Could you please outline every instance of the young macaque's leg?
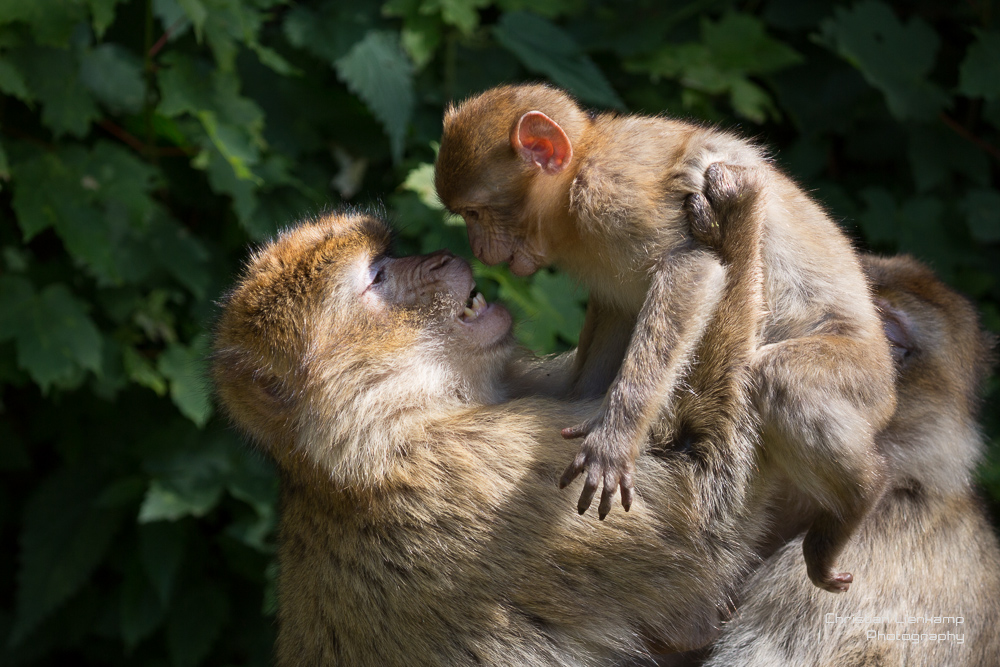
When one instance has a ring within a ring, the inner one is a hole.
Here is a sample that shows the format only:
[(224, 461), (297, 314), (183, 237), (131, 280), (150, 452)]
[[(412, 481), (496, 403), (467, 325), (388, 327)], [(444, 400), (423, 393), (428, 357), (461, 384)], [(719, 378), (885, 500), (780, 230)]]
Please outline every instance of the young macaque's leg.
[(755, 366), (758, 387), (756, 401), (763, 425), (763, 438), (769, 457), (794, 483), (817, 501), (822, 508), (805, 536), (803, 547), (809, 577), (818, 586), (832, 592), (845, 591), (853, 579), (852, 574), (835, 571), (834, 564), (858, 524), (881, 494), (883, 465), (874, 442), (875, 431), (865, 418), (865, 406), (876, 404), (884, 397), (866, 395), (864, 371), (872, 365), (870, 350), (853, 338), (832, 333), (777, 342), (760, 348)]
[(586, 468), (587, 474), (577, 509), (582, 515), (590, 505), (598, 487), (604, 483), (598, 514), (603, 519), (610, 510), (614, 495), (620, 485), (622, 506), (627, 511), (631, 505), (633, 493), (633, 462), (638, 455), (654, 418), (659, 413), (686, 367), (721, 298), (725, 284), (725, 270), (718, 256), (711, 251), (686, 247), (661, 259), (654, 270), (650, 287), (621, 368), (598, 414), (588, 422), (562, 430), (565, 438), (585, 437), (580, 452), (564, 473), (560, 481), (561, 488), (566, 486)]

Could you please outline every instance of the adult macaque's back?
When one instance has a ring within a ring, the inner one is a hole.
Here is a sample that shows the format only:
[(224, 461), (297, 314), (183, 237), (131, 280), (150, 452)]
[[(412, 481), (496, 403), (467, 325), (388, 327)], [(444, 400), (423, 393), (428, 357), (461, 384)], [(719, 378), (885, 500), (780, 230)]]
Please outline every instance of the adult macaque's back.
[[(283, 667), (339, 665), (606, 665), (625, 657), (645, 656), (650, 642), (676, 649), (700, 646), (711, 636), (732, 589), (752, 558), (750, 547), (762, 530), (760, 513), (740, 504), (716, 518), (699, 511), (693, 466), (643, 455), (634, 471), (643, 491), (629, 514), (617, 513), (604, 522), (569, 511), (572, 502), (555, 487), (560, 471), (576, 447), (559, 436), (557, 426), (583, 418), (595, 406), (533, 397), (505, 402), (500, 377), (513, 350), (508, 313), (469, 294), (474, 286), (468, 264), (446, 253), (399, 259), (387, 255), (387, 225), (365, 215), (343, 214), (303, 223), (256, 251), (225, 302), (215, 341), (214, 376), (221, 401), (236, 424), (276, 461), (282, 476), (277, 664)], [(744, 455), (730, 460), (744, 481), (753, 473), (753, 442), (740, 430), (730, 440)]]
[[(764, 294), (759, 331), (736, 324), (728, 335), (761, 342), (753, 361), (756, 384), (755, 402), (764, 435), (764, 466), (792, 482), (802, 500), (820, 509), (803, 543), (809, 576), (816, 585), (831, 591), (846, 591), (852, 575), (836, 571), (834, 562), (860, 520), (881, 494), (883, 461), (875, 447), (874, 434), (887, 423), (894, 406), (892, 362), (857, 257), (847, 238), (816, 202), (764, 158), (759, 148), (729, 133), (668, 118), (586, 113), (563, 91), (536, 85), (497, 87), (446, 111), (436, 176), (438, 193), (447, 207), (465, 218), (473, 251), (487, 264), (507, 261), (514, 273), (524, 275), (553, 263), (587, 284), (591, 298), (575, 366), (565, 391), (572, 396), (598, 396), (608, 390), (603, 404), (587, 421), (563, 430), (566, 437), (584, 437), (583, 445), (561, 480), (566, 483), (587, 470), (578, 509), (585, 512), (598, 488), (603, 488), (598, 514), (606, 516), (619, 485), (625, 510), (633, 498), (632, 461), (644, 450), (660, 416), (670, 415), (683, 395), (687, 374), (730, 281), (731, 265), (716, 252), (719, 229), (692, 229), (684, 206), (690, 195), (705, 192), (710, 165), (764, 170), (762, 228), (747, 243), (759, 243), (758, 270), (744, 275), (763, 277)], [(674, 423), (673, 447), (698, 452), (715, 444), (688, 423)]]

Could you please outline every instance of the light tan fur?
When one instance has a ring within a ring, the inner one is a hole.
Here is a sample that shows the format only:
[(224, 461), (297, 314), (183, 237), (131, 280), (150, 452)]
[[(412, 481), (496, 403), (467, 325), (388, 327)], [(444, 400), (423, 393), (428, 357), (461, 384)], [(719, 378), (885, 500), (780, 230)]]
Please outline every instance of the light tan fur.
[[(759, 259), (765, 289), (759, 331), (734, 327), (733, 336), (750, 336), (761, 345), (755, 355), (755, 406), (761, 417), (768, 477), (782, 475), (819, 510), (803, 547), (811, 580), (830, 591), (846, 590), (852, 575), (835, 571), (834, 564), (855, 527), (881, 494), (883, 462), (873, 436), (887, 422), (895, 405), (889, 352), (855, 252), (836, 224), (753, 144), (726, 132), (668, 118), (585, 113), (566, 93), (544, 86), (502, 86), (447, 110), (435, 182), (444, 205), (465, 217), (474, 253), (487, 264), (508, 261), (514, 273), (527, 274), (548, 263), (562, 267), (590, 288), (590, 304), (566, 393), (583, 397), (607, 394), (596, 416), (564, 433), (586, 439), (561, 481), (565, 482), (587, 469), (578, 509), (585, 512), (598, 488), (603, 487), (599, 513), (606, 516), (619, 485), (626, 510), (632, 498), (631, 460), (646, 448), (659, 418), (684, 399), (684, 383), (726, 285), (725, 268), (712, 250), (716, 232), (691, 230), (685, 206), (688, 196), (705, 191), (705, 173), (713, 163), (765, 171)], [(550, 380), (543, 391), (559, 388)]]
[(865, 266), (875, 288), (898, 365), (898, 406), (891, 422), (878, 439), (890, 463), (887, 491), (843, 552), (860, 578), (849, 597), (826, 597), (803, 583), (798, 557), (801, 536), (778, 550), (749, 580), (738, 614), (724, 629), (707, 664), (713, 667), (938, 667), (992, 667), (1000, 661), (1000, 547), (972, 486), (973, 469), (984, 448), (975, 418), (983, 376), (990, 365), (989, 344), (971, 303), (942, 284), (929, 269), (908, 257), (883, 258), (866, 257)]
[[(582, 419), (596, 407), (592, 401), (569, 403), (535, 396), (502, 403), (502, 374), (514, 351), (503, 311), (490, 310), (469, 327), (460, 314), (471, 284), (469, 265), (447, 254), (387, 260), (388, 232), (383, 222), (361, 214), (335, 214), (297, 226), (257, 251), (225, 302), (216, 337), (213, 373), (221, 402), (235, 423), (278, 463), (282, 479), (277, 663), (280, 667), (435, 665), (604, 665), (648, 654), (651, 643), (679, 650), (703, 644), (715, 631), (732, 589), (754, 561), (752, 547), (763, 531), (762, 513), (752, 508), (748, 481), (754, 472), (752, 429), (739, 423), (726, 432), (732, 455), (714, 453), (730, 477), (706, 480), (702, 466), (688, 459), (640, 456), (634, 470), (642, 491), (629, 514), (617, 513), (604, 522), (569, 511), (570, 499), (555, 488), (559, 472), (576, 447), (558, 435), (557, 425)], [(731, 480), (742, 485), (724, 497), (747, 501), (715, 516), (699, 505), (703, 485)], [(739, 342), (729, 345), (729, 357), (737, 360), (750, 352)], [(730, 412), (747, 415), (737, 402)]]

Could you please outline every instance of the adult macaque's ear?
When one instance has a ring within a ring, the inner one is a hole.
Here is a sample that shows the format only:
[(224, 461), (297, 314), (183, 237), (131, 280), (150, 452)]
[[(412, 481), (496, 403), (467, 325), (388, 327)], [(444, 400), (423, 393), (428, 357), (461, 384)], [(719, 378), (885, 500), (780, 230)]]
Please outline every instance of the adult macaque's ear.
[(511, 135), (511, 143), (513, 147), (524, 160), (536, 165), (548, 174), (557, 174), (564, 170), (572, 158), (572, 144), (562, 128), (553, 120), (539, 111), (529, 111), (520, 118)]

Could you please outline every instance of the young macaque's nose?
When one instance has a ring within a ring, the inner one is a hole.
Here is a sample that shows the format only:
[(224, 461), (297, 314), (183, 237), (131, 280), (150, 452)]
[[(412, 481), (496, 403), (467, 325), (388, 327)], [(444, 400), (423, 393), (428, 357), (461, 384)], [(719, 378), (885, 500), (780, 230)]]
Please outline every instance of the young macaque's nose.
[(475, 256), (483, 261), (484, 244), (482, 230), (478, 224), (467, 219), (467, 232), (470, 245)]

